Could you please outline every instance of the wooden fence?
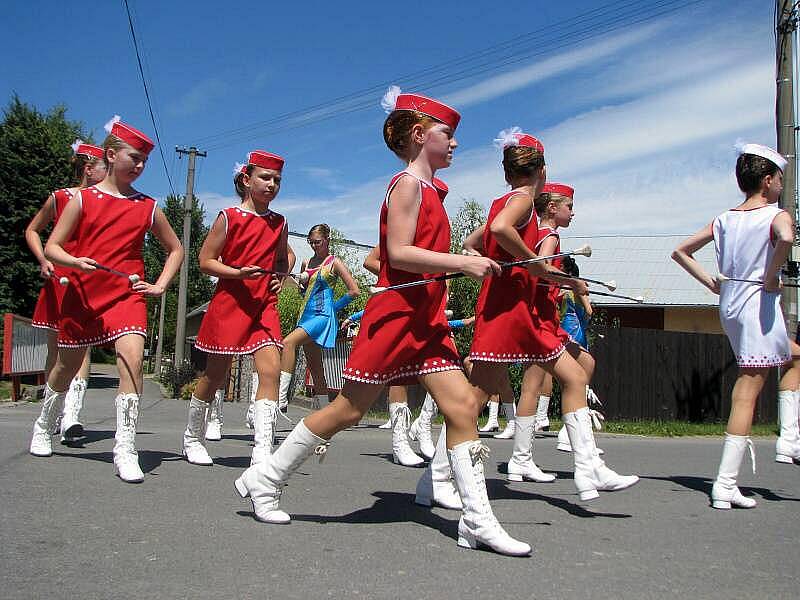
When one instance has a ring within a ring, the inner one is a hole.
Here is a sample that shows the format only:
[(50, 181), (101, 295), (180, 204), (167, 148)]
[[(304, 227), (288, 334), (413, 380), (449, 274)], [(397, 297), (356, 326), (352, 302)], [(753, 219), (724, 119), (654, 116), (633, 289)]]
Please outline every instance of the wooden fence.
[[(605, 406), (601, 410), (609, 420), (627, 419), (640, 420), (675, 420), (701, 422), (725, 421), (730, 410), (731, 394), (737, 375), (737, 366), (727, 338), (721, 335), (673, 332), (650, 329), (609, 327), (590, 349), (597, 363), (592, 386)], [(773, 370), (757, 403), (754, 422), (773, 423), (777, 420), (777, 370)]]

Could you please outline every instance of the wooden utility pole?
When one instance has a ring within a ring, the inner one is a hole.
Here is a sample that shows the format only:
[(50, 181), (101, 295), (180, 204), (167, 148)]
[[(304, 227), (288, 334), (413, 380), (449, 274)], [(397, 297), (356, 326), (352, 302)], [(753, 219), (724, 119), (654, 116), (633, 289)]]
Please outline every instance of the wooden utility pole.
[[(180, 270), (176, 327), (174, 365), (174, 371), (176, 375), (181, 372), (184, 365), (187, 293), (188, 289), (188, 272), (189, 254), (191, 246), (191, 221), (193, 202), (193, 192), (196, 156), (204, 157), (208, 155), (192, 146), (188, 149), (176, 147), (176, 152), (180, 155), (187, 153), (189, 157), (186, 190), (186, 194), (184, 199), (183, 230), (182, 242), (184, 250), (184, 258)], [(176, 380), (173, 383), (176, 388), (180, 383)]]
[(154, 369), (156, 374), (160, 378), (163, 348), (163, 334), (165, 313), (166, 301), (166, 293), (163, 293), (160, 300), (159, 320), (155, 358), (155, 365)]
[[(794, 0), (776, 0), (777, 5), (776, 66), (777, 79), (776, 108), (776, 121), (778, 150), (788, 161), (784, 174), (782, 194), (779, 205), (786, 210), (797, 223), (797, 204), (796, 139), (797, 131), (794, 80), (794, 39), (798, 23)], [(790, 336), (793, 337), (797, 326), (798, 310), (797, 289), (785, 288), (782, 293), (783, 306)], [(795, 245), (789, 258), (797, 260)]]

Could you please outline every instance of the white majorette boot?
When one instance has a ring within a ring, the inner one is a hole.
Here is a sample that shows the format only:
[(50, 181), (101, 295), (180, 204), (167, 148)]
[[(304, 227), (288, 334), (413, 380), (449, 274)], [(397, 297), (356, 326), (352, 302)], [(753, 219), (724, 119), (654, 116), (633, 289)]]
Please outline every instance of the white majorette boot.
[(391, 416), (386, 422), (378, 426), (379, 429), (392, 429), (392, 421)]
[(498, 411), (499, 407), (499, 402), (489, 401), (488, 405), (489, 409), (489, 416), (486, 423), (483, 427), (478, 428), (478, 432), (484, 433), (499, 430)]
[(254, 409), (255, 411), (254, 405), (257, 392), (259, 379), (256, 371), (253, 371), (251, 377), (251, 387), (248, 408), (245, 417), (245, 423), (248, 429), (254, 429), (254, 420), (255, 416)]
[(44, 398), (42, 402), (42, 407), (40, 415), (34, 423), (31, 441), (29, 450), (31, 455), (42, 457), (52, 456), (52, 441), (51, 437), (57, 430), (57, 420), (59, 415), (61, 415), (65, 400), (66, 392), (56, 392), (46, 384), (44, 390)]
[(192, 395), (188, 407), (188, 422), (183, 437), (183, 454), (188, 462), (192, 464), (206, 466), (212, 465), (213, 461), (209, 455), (204, 445), (205, 434), (211, 403), (203, 401)]
[(79, 420), (79, 414), (82, 408), (84, 398), (87, 386), (87, 381), (79, 377), (74, 377), (71, 383), (64, 400), (64, 407), (60, 426), (61, 434), (61, 443), (70, 443), (78, 440), (84, 437), (84, 429), (82, 424)]
[(254, 440), (255, 444), (252, 452), (251, 461), (251, 465), (259, 464), (267, 460), (272, 453), (274, 437), (274, 426), (276, 418), (277, 406), (277, 402), (264, 399), (259, 399), (254, 404), (255, 408), (254, 425)]
[(394, 463), (404, 466), (414, 467), (422, 464), (425, 460), (416, 454), (412, 449), (409, 443), (408, 436), (408, 429), (410, 425), (411, 417), (410, 409), (406, 403), (390, 403), (389, 406), (392, 425), (392, 445), (393, 459)]
[(754, 508), (757, 504), (755, 500), (743, 496), (736, 485), (739, 468), (745, 453), (745, 449), (749, 447), (753, 468), (755, 474), (755, 460), (752, 442), (749, 437), (725, 433), (722, 456), (717, 477), (712, 487), (711, 497), (713, 509), (729, 509), (733, 506), (740, 508)]
[(543, 395), (539, 395), (536, 414), (536, 419), (534, 431), (549, 431), (550, 426), (549, 415), (549, 408), (550, 396)]
[(279, 397), (277, 402), (279, 411), (280, 409), (283, 413), (287, 410), (289, 403), (289, 389), (292, 377), (292, 373), (283, 371), (280, 372), (279, 387)]
[(287, 524), (291, 520), (288, 514), (279, 509), (279, 502), (282, 491), (290, 476), (313, 454), (320, 455), (320, 462), (326, 453), (329, 442), (312, 433), (301, 420), (275, 452), (262, 463), (251, 466), (235, 482), (235, 488), (242, 498), (251, 497), (255, 519), (263, 522), (277, 524)]
[(558, 433), (557, 440), (557, 450), (565, 452), (572, 452), (572, 446), (571, 446), (567, 430), (566, 425), (562, 425), (562, 426)]
[(506, 425), (502, 432), (494, 435), (493, 437), (497, 439), (513, 439), (515, 435), (515, 426), (516, 408), (514, 403), (502, 403), (503, 410), (506, 418)]
[(221, 389), (216, 391), (214, 398), (211, 402), (210, 410), (205, 432), (205, 439), (211, 441), (220, 441), (222, 438), (223, 412), (223, 407), (225, 390)]
[(527, 480), (537, 482), (553, 482), (557, 477), (550, 473), (543, 473), (533, 460), (533, 439), (538, 416), (534, 416), (516, 417), (514, 444), (512, 455), (508, 463), (508, 480), (519, 482)]
[(795, 461), (800, 461), (800, 431), (798, 425), (798, 392), (783, 390), (778, 392), (778, 407), (780, 434), (776, 442), (776, 453), (775, 458), (776, 462), (787, 463), (791, 464)]
[(488, 447), (478, 440), (472, 440), (457, 445), (447, 452), (450, 462), (456, 486), (463, 502), (463, 510), (458, 527), (458, 546), (475, 549), (482, 544), (501, 554), (516, 556), (528, 556), (531, 552), (531, 548), (528, 544), (515, 540), (504, 530), (492, 512), (486, 488), (483, 462), (489, 453)]
[(431, 506), (435, 505), (454, 510), (462, 510), (461, 499), (455, 487), (452, 477), (452, 472), (448, 458), (446, 444), (446, 427), (443, 423), (436, 445), (435, 451), (430, 463), (423, 473), (416, 487), (415, 503), (424, 506)]
[[(572, 447), (570, 443), (566, 427), (567, 426), (563, 425), (559, 431), (557, 439), (557, 450), (565, 452), (572, 452)], [(603, 455), (605, 451), (595, 446), (598, 455)], [(599, 424), (599, 420), (598, 417), (593, 417), (592, 420), (593, 424)], [(590, 409), (590, 417), (593, 413), (600, 414)]]
[(582, 502), (599, 497), (598, 491), (617, 491), (630, 487), (639, 481), (638, 476), (626, 476), (618, 474), (608, 467), (600, 457), (595, 445), (592, 429), (592, 420), (588, 407), (583, 407), (578, 410), (564, 415), (563, 418), (573, 450), (575, 468), (574, 481)]
[(432, 459), (435, 451), (435, 447), (432, 441), (431, 430), (432, 420), (438, 411), (436, 405), (430, 394), (426, 394), (419, 416), (414, 420), (409, 429), (408, 436), (411, 440), (419, 440), (420, 453), (428, 460)]
[(138, 463), (138, 454), (135, 447), (135, 439), (139, 408), (139, 395), (134, 393), (118, 394), (115, 400), (117, 424), (115, 438), (116, 442), (113, 451), (113, 457), (115, 473), (124, 481), (130, 483), (141, 483), (144, 479), (144, 475)]

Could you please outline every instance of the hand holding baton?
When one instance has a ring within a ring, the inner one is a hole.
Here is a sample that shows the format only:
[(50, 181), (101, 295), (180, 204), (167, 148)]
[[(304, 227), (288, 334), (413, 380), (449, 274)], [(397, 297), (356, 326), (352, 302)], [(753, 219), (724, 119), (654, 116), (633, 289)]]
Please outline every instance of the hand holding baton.
[[(139, 282), (141, 278), (138, 274), (128, 274), (95, 262), (91, 265), (98, 269), (126, 279), (132, 284)], [(59, 277), (59, 283), (63, 286), (68, 285), (69, 279), (65, 276)]]
[[(501, 269), (507, 269), (518, 266), (524, 266), (528, 264), (545, 261), (561, 257), (574, 255), (591, 256), (591, 247), (587, 244), (577, 249), (546, 256), (541, 256), (509, 262), (499, 263)], [(443, 281), (451, 279), (465, 277), (466, 275), (461, 272), (456, 272), (440, 275), (432, 278), (419, 280), (386, 287), (372, 286), (369, 290), (372, 295), (382, 293), (386, 291), (395, 290), (424, 285), (434, 282)]]

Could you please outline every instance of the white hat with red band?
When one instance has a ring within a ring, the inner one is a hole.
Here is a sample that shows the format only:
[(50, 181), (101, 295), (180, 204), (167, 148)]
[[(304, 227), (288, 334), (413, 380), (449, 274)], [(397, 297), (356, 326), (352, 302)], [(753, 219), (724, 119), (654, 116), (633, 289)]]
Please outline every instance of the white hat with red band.
[(431, 117), (449, 126), (452, 130), (456, 129), (460, 121), (460, 115), (456, 110), (437, 100), (417, 94), (401, 93), (400, 87), (392, 85), (385, 93), (381, 101), (381, 105), (386, 112), (390, 113), (396, 110), (413, 110)]
[(154, 143), (147, 135), (131, 126), (121, 121), (119, 115), (114, 115), (110, 121), (105, 124), (104, 129), (110, 134), (118, 138), (135, 149), (146, 154), (150, 153), (154, 147)]
[(248, 165), (252, 165), (267, 169), (281, 171), (284, 165), (284, 159), (278, 155), (261, 150), (254, 150), (248, 154)]

